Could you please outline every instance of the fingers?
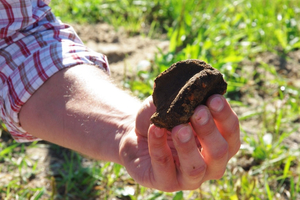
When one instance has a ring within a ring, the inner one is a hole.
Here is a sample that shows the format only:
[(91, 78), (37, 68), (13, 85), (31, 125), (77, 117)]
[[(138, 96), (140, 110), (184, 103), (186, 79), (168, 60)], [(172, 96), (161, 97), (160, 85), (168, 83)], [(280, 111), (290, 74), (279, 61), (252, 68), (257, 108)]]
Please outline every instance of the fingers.
[(166, 129), (161, 129), (155, 126), (156, 125), (151, 125), (149, 129), (148, 135), (149, 145), (149, 153), (151, 158), (151, 162), (153, 170), (153, 178), (154, 176), (153, 184), (156, 188), (161, 189), (165, 191), (173, 191), (177, 189), (173, 186), (177, 186), (176, 169), (171, 150), (167, 143), (167, 133)]
[[(174, 127), (171, 133), (173, 146), (168, 145), (167, 132), (165, 129), (160, 129), (153, 125), (150, 126), (148, 134), (149, 144), (149, 150), (153, 172), (155, 187), (164, 191), (185, 190), (195, 189), (199, 187), (203, 181), (211, 179), (218, 179), (222, 177), (225, 171), (228, 160), (239, 151), (240, 143), (240, 134), (238, 118), (226, 100), (222, 95), (212, 95), (207, 102), (207, 106), (201, 105), (195, 109), (195, 112), (190, 120), (190, 124), (184, 124)], [(171, 152), (172, 147), (176, 147), (176, 156)], [(198, 145), (200, 140), (202, 149), (200, 153)], [(177, 158), (179, 162), (173, 163)]]
[(197, 145), (191, 126), (188, 124), (183, 124), (185, 125), (180, 125), (173, 128), (172, 132), (172, 136), (175, 148), (176, 148), (179, 160), (180, 165), (179, 167), (178, 178), (182, 188), (185, 189), (195, 189), (199, 187), (203, 181), (204, 176), (206, 171), (206, 163), (202, 157)]
[(211, 114), (214, 119), (215, 123), (223, 137), (227, 142), (229, 146), (229, 156), (230, 158), (237, 153), (240, 147), (240, 134), (239, 121), (237, 116), (228, 103), (225, 98), (221, 95), (213, 95), (208, 99), (207, 104), (210, 110)]
[(197, 135), (202, 147), (202, 154), (207, 164), (206, 179), (218, 179), (222, 177), (225, 171), (228, 160), (229, 160), (228, 155), (228, 151), (229, 147), (227, 142), (220, 133), (209, 110), (206, 106), (202, 105), (195, 109), (195, 113), (191, 118), (191, 123), (193, 128)]

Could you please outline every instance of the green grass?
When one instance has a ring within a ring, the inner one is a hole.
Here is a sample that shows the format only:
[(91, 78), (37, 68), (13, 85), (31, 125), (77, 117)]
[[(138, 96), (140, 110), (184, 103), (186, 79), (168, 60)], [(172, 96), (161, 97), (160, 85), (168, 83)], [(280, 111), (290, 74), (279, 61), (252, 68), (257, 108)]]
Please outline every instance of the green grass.
[[(30, 185), (44, 170), (37, 161), (29, 157), (26, 150), (40, 147), (41, 143), (34, 143), (29, 145), (17, 144), (11, 140), (0, 142), (0, 175), (5, 177), (7, 181), (0, 181), (0, 198), (15, 199), (91, 199), (98, 197), (105, 200), (117, 197), (135, 200), (140, 199), (231, 199), (300, 199), (300, 181), (299, 148), (290, 148), (284, 141), (292, 134), (299, 133), (300, 100), (299, 87), (292, 79), (279, 71), (277, 67), (263, 60), (264, 53), (274, 54), (287, 61), (289, 53), (300, 49), (300, 6), (298, 0), (248, 0), (225, 1), (217, 0), (207, 1), (193, 0), (189, 1), (171, 0), (162, 1), (130, 0), (115, 1), (111, 0), (52, 0), (53, 12), (65, 22), (88, 23), (106, 22), (117, 28), (124, 27), (128, 34), (143, 34), (147, 36), (159, 38), (161, 34), (166, 34), (171, 43), (168, 53), (158, 53), (150, 71), (139, 71), (136, 76), (125, 81), (125, 85), (142, 99), (151, 94), (154, 78), (176, 61), (192, 58), (204, 60), (222, 72), (229, 85), (226, 96), (238, 114), (241, 122), (242, 140), (243, 145), (239, 153), (231, 160), (223, 179), (207, 182), (198, 190), (185, 192), (167, 193), (148, 189), (135, 184), (120, 165), (92, 161), (74, 152), (64, 151), (59, 163), (50, 164), (52, 172), (46, 173), (45, 178), (49, 184)], [(249, 163), (247, 167), (239, 162), (243, 159)], [(62, 151), (58, 146), (49, 146), (56, 151)]]

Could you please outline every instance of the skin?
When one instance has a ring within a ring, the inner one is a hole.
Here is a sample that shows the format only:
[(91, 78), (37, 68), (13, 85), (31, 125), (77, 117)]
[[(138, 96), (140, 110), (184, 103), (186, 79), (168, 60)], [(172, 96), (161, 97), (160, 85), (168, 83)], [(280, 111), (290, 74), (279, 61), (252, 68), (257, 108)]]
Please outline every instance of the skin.
[(161, 129), (150, 123), (150, 116), (155, 112), (155, 107), (150, 96), (143, 103), (116, 87), (109, 78), (102, 70), (90, 65), (79, 65), (74, 67), (62, 70), (55, 74), (38, 89), (22, 108), (19, 116), (22, 127), (30, 133), (35, 136), (56, 144), (72, 149), (95, 159), (114, 162), (123, 165), (131, 176), (140, 184), (147, 187), (169, 192), (181, 190), (192, 190), (198, 188), (206, 180), (221, 178), (224, 173), (229, 159), (236, 154), (240, 146), (240, 134), (238, 118), (224, 97), (220, 95), (214, 95), (209, 98), (206, 105), (201, 105), (195, 109), (195, 113), (191, 118), (189, 124), (178, 125), (170, 132), (165, 129)]

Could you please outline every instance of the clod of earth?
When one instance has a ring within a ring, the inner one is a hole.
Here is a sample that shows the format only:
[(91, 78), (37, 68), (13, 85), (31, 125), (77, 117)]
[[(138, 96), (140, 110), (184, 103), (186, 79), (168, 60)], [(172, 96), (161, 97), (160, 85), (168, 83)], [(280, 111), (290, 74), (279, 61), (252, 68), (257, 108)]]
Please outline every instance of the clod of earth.
[(190, 59), (190, 60), (181, 61), (173, 64), (165, 71), (160, 74), (155, 80), (155, 85), (153, 93), (153, 102), (156, 107), (156, 112), (152, 115), (151, 120), (157, 127), (164, 128), (168, 130), (172, 130), (172, 128), (180, 124), (188, 123), (190, 118), (193, 114), (196, 107), (201, 104), (205, 104), (209, 97), (214, 94), (225, 94), (227, 88), (227, 84), (220, 72), (204, 62), (200, 60), (194, 60)]

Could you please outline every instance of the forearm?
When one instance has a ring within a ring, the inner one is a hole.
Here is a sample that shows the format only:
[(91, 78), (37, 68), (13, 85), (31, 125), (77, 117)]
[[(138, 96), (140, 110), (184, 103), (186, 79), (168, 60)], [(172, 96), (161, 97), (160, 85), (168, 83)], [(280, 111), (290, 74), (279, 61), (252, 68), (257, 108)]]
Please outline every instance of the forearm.
[(136, 113), (140, 105), (139, 101), (114, 86), (103, 71), (93, 66), (82, 65), (66, 69), (59, 72), (53, 76), (39, 89), (34, 94), (22, 108), (20, 115), (20, 121), (23, 128), (33, 135), (43, 139), (74, 150), (94, 158), (104, 160), (120, 163), (119, 156), (119, 142), (123, 134), (135, 127), (134, 124)]

